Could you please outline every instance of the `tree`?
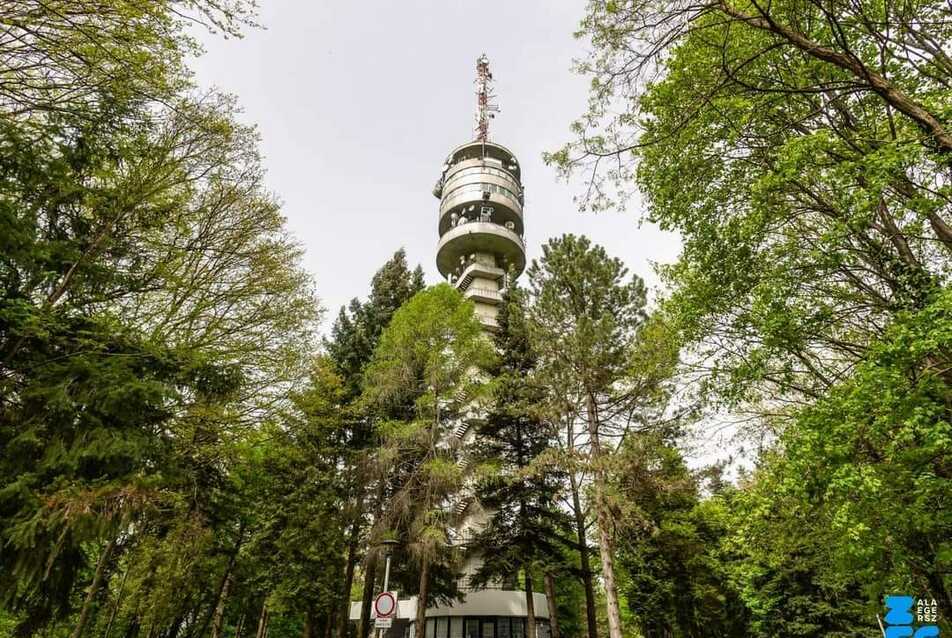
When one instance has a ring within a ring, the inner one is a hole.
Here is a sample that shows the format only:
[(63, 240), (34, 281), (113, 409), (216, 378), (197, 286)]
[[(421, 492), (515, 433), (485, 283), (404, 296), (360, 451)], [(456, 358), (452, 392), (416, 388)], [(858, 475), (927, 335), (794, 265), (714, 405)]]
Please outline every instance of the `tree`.
[(396, 312), (390, 324), (384, 331), (366, 374), (363, 399), (383, 418), (379, 421), (382, 443), (378, 461), (381, 476), (387, 476), (389, 484), (388, 507), (379, 524), (398, 533), (407, 541), (419, 567), (419, 582), (416, 623), (418, 637), (425, 638), (425, 612), (431, 599), (429, 593), (431, 569), (448, 558), (454, 499), (463, 486), (464, 473), (456, 461), (453, 432), (466, 407), (479, 399), (485, 385), (481, 372), (492, 360), (491, 344), (484, 338), (472, 305), (447, 283), (419, 292)]
[(225, 4), (209, 0), (157, 3), (140, 0), (125, 1), (107, 0), (94, 6), (81, 6), (66, 0), (15, 0), (0, 7), (0, 21), (5, 27), (0, 44), (8, 59), (4, 81), (0, 87), (0, 109), (6, 117), (30, 128), (41, 128), (47, 119), (55, 120), (62, 116), (75, 121), (96, 122), (121, 100), (161, 103), (171, 95), (180, 95), (189, 88), (189, 74), (184, 64), (185, 58), (200, 51), (196, 40), (186, 35), (185, 30), (190, 24), (199, 23), (239, 38), (243, 27), (254, 26), (255, 4), (241, 0)]
[[(903, 313), (851, 377), (797, 416), (781, 435), (782, 452), (767, 457), (749, 494), (748, 514), (742, 527), (742, 537), (761, 562), (773, 565), (809, 561), (815, 584), (840, 592), (838, 600), (850, 602), (866, 618), (880, 606), (883, 595), (893, 591), (913, 591), (937, 601), (942, 619), (952, 616), (952, 581), (949, 577), (951, 520), (946, 508), (936, 505), (947, 500), (952, 455), (949, 412), (950, 387), (943, 375), (949, 364), (952, 307), (947, 290), (920, 312)], [(811, 605), (827, 604), (828, 592), (812, 596)]]
[[(361, 533), (366, 515), (376, 518), (383, 503), (377, 496), (379, 489), (368, 494), (373, 488), (370, 480), (372, 473), (367, 471), (367, 453), (375, 442), (373, 426), (368, 414), (362, 411), (358, 400), (365, 368), (370, 362), (382, 332), (398, 309), (424, 287), (422, 270), (419, 265), (411, 272), (407, 266), (405, 251), (401, 248), (376, 272), (371, 281), (371, 291), (366, 303), (353, 298), (348, 308), (342, 308), (332, 328), (331, 339), (324, 339), (324, 345), (339, 374), (343, 377), (346, 391), (345, 401), (349, 424), (347, 447), (350, 451), (345, 461), (352, 479), (347, 489), (352, 496), (348, 507), (350, 515), (347, 565), (341, 591), (341, 616), (338, 628), (338, 638), (344, 638), (347, 631), (351, 591)], [(377, 551), (367, 551), (364, 567), (364, 582), (358, 635), (362, 638), (370, 631), (370, 610), (377, 568)]]
[(402, 247), (375, 273), (371, 281), (371, 291), (365, 303), (353, 298), (348, 308), (341, 308), (337, 319), (332, 327), (330, 339), (325, 339), (324, 343), (329, 355), (348, 384), (348, 391), (355, 395), (359, 393), (361, 378), (365, 367), (369, 364), (381, 334), (397, 310), (412, 297), (424, 288), (422, 268), (418, 265), (412, 272), (408, 268), (405, 251)]
[(260, 589), (266, 590), (269, 612), (290, 611), (304, 618), (303, 638), (318, 638), (318, 630), (336, 628), (340, 582), (344, 579), (347, 521), (345, 484), (348, 475), (340, 471), (340, 463), (345, 453), (341, 407), (346, 394), (345, 386), (328, 359), (318, 358), (314, 364), (308, 386), (294, 396), (294, 409), (287, 414), (280, 427), (275, 427), (261, 447), (260, 473), (265, 477), (261, 493), (255, 495), (255, 523), (249, 543), (251, 555), (256, 564)]
[(500, 357), (493, 373), (491, 408), (484, 422), (479, 424), (470, 458), (481, 465), (483, 476), (476, 490), (479, 502), (491, 513), (488, 520), (471, 541), (469, 548), (482, 559), (473, 579), (476, 586), (484, 585), (492, 579), (510, 577), (521, 569), (523, 573), (527, 612), (527, 631), (530, 638), (536, 638), (532, 575), (535, 568), (558, 561), (562, 555), (558, 540), (569, 521), (556, 505), (562, 477), (545, 456), (551, 456), (551, 447), (555, 434), (542, 417), (545, 393), (530, 377), (535, 368), (536, 358), (529, 341), (524, 293), (512, 282), (498, 316), (499, 329), (495, 336), (495, 345)]
[(644, 316), (645, 290), (641, 278), (633, 277), (626, 282), (627, 270), (618, 259), (609, 258), (602, 247), (592, 246), (588, 238), (566, 235), (545, 244), (541, 260), (533, 262), (528, 272), (533, 297), (531, 328), (540, 357), (540, 368), (549, 379), (556, 379), (576, 389), (581, 401), (581, 411), (586, 424), (593, 478), (592, 489), (610, 634), (612, 638), (622, 638), (622, 629), (614, 565), (613, 515), (606, 491), (607, 458), (611, 454), (610, 431), (627, 413), (631, 395), (624, 386), (630, 348)]
[(626, 497), (621, 503), (619, 565), (624, 576), (622, 589), (635, 622), (646, 638), (670, 636), (689, 638), (748, 635), (747, 610), (730, 577), (731, 573), (721, 547), (731, 530), (731, 513), (719, 494), (702, 502), (699, 492), (699, 477), (689, 471), (674, 443), (655, 431), (628, 436), (617, 456), (611, 478), (613, 491)]
[[(582, 27), (597, 43), (587, 69), (597, 75), (590, 116), (577, 127), (581, 139), (550, 158), (565, 168), (618, 158), (593, 186), (593, 205), (606, 205), (604, 186), (614, 180), (624, 190), (636, 184), (646, 196), (650, 219), (684, 237), (683, 256), (663, 273), (673, 288), (668, 306), (683, 337), (696, 346), (694, 357), (714, 396), (739, 409), (753, 407), (778, 441), (747, 491), (752, 501), (738, 543), (752, 548), (739, 571), (756, 632), (844, 636), (870, 616), (888, 588), (914, 588), (947, 605), (944, 550), (932, 535), (944, 526), (943, 516), (893, 518), (866, 494), (914, 510), (910, 495), (934, 502), (945, 471), (938, 402), (950, 383), (944, 339), (918, 322), (927, 315), (942, 331), (950, 259), (948, 168), (948, 59), (933, 43), (948, 41), (948, 8), (938, 3), (717, 3), (700, 5), (594, 2)], [(631, 108), (615, 118), (606, 107), (620, 98)], [(902, 570), (918, 582), (903, 581)]]
[[(192, 93), (182, 60), (195, 50), (185, 24), (201, 16), (233, 34), (252, 16), (245, 2), (211, 3), (100, 2), (94, 9), (69, 3), (23, 0), (0, 7), (0, 52), (11, 61), (0, 90), (0, 437), (0, 480), (1, 604), (17, 615), (19, 635), (52, 629), (69, 618), (73, 600), (81, 603), (69, 633), (80, 637), (96, 625), (100, 599), (115, 596), (113, 618), (125, 591), (144, 583), (133, 598), (150, 606), (151, 629), (201, 626), (212, 614), (207, 601), (221, 598), (218, 576), (235, 544), (231, 477), (237, 463), (234, 441), (285, 407), (311, 350), (314, 322), (321, 312), (274, 198), (265, 190), (254, 132), (235, 123), (233, 99)], [(141, 570), (130, 572), (132, 554), (146, 559)], [(111, 575), (122, 568), (124, 588), (112, 586)], [(184, 583), (178, 599), (162, 595)]]
[[(698, 346), (695, 357), (714, 393), (737, 404), (755, 405), (767, 397), (775, 414), (780, 399), (795, 407), (813, 401), (850, 372), (898, 311), (921, 306), (950, 268), (949, 194), (942, 177), (950, 158), (944, 142), (948, 110), (947, 59), (932, 43), (948, 40), (947, 7), (938, 3), (823, 3), (795, 0), (769, 4), (713, 2), (705, 4), (592, 2), (582, 29), (596, 44), (593, 56), (582, 68), (595, 75), (591, 111), (578, 124), (579, 140), (549, 158), (565, 168), (600, 165), (590, 201), (596, 207), (610, 204), (609, 183), (625, 191), (636, 185), (645, 197), (650, 221), (680, 233), (685, 246), (678, 262), (662, 271), (674, 289), (669, 305), (686, 339)], [(617, 99), (633, 107), (614, 118), (610, 106)]]
[[(826, 532), (807, 523), (802, 503), (771, 492), (778, 484), (766, 475), (755, 473), (750, 482), (744, 482), (736, 492), (728, 491), (714, 503), (728, 510), (727, 520), (734, 531), (721, 541), (724, 571), (743, 601), (749, 620), (749, 635), (760, 637), (784, 635), (818, 638), (882, 634), (873, 617), (881, 611), (881, 600), (869, 605), (863, 598), (861, 585), (850, 573), (831, 570), (830, 557), (822, 544)], [(767, 466), (772, 456), (763, 460)]]

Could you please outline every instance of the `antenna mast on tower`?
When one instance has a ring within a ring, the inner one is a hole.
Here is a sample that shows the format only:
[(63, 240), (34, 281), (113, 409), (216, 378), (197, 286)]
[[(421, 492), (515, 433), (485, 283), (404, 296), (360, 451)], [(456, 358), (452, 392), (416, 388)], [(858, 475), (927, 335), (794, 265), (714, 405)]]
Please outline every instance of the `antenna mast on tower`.
[(499, 108), (494, 101), (495, 95), (492, 91), (492, 75), (489, 69), (489, 58), (484, 53), (477, 59), (476, 66), (477, 73), (476, 88), (477, 107), (476, 112), (476, 141), (487, 142), (489, 137), (489, 120), (495, 117), (494, 113), (499, 112)]

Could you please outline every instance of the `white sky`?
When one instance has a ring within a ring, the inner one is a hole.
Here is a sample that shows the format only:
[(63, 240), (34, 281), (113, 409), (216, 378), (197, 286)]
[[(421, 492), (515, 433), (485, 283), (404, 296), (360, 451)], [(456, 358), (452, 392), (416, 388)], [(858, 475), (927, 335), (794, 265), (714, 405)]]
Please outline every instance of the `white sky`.
[[(556, 149), (570, 138), (569, 124), (586, 109), (588, 80), (571, 72), (572, 60), (585, 55), (585, 44), (572, 36), (584, 11), (584, 0), (262, 0), (260, 22), (266, 27), (236, 41), (203, 35), (207, 53), (193, 64), (200, 85), (217, 87), (237, 96), (247, 122), (259, 126), (270, 188), (281, 198), (291, 232), (305, 248), (304, 266), (312, 273), (326, 314), (322, 329), (327, 332), (340, 306), (368, 293), (371, 275), (402, 245), (412, 266), (422, 264), (429, 284), (440, 281), (435, 266), (439, 201), (430, 193), (449, 150), (473, 138), (475, 59), (483, 52), (489, 55), (501, 112), (491, 124), (491, 138), (514, 151), (520, 161), (526, 193), (526, 236), (529, 260), (539, 255), (545, 239), (565, 233), (586, 234), (656, 287), (652, 263), (671, 263), (680, 251), (678, 236), (638, 222), (641, 212), (633, 202), (626, 212), (580, 214), (572, 200), (584, 184), (565, 184), (541, 161), (543, 151)], [(720, 428), (717, 419), (699, 425), (686, 449), (690, 464), (698, 467), (737, 452), (733, 427)]]
[(208, 52), (193, 64), (200, 86), (214, 86), (237, 96), (248, 122), (259, 126), (270, 188), (281, 198), (291, 232), (306, 247), (305, 266), (313, 275), (326, 312), (325, 332), (342, 304), (368, 293), (370, 276), (402, 245), (412, 266), (421, 263), (431, 284), (440, 280), (434, 264), (439, 203), (430, 192), (450, 149), (472, 139), (475, 58), (484, 51), (490, 58), (501, 112), (492, 123), (491, 138), (513, 150), (521, 162), (526, 193), (526, 237), (530, 260), (538, 255), (545, 239), (569, 232), (587, 235), (655, 286), (650, 262), (671, 262), (680, 248), (676, 236), (638, 223), (639, 212), (580, 214), (571, 199), (583, 186), (558, 182), (554, 170), (542, 164), (541, 155), (569, 140), (569, 123), (585, 110), (588, 80), (570, 72), (572, 59), (584, 55), (584, 44), (572, 38), (584, 9), (583, 1), (555, 0), (400, 0), (262, 0), (260, 20), (265, 27), (238, 40), (203, 37)]

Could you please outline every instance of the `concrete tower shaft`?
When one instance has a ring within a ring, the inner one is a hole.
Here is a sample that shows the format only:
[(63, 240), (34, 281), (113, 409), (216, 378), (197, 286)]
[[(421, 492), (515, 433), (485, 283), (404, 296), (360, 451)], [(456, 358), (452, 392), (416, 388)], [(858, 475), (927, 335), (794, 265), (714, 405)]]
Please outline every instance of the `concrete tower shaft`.
[(487, 329), (495, 330), (498, 307), (501, 303), (507, 272), (517, 277), (525, 268), (526, 262), (524, 241), (524, 193), (518, 161), (513, 153), (499, 144), (477, 140), (454, 149), (447, 158), (433, 194), (441, 199), (438, 225), (439, 239), (436, 261), (440, 273), (476, 304), (477, 315)]

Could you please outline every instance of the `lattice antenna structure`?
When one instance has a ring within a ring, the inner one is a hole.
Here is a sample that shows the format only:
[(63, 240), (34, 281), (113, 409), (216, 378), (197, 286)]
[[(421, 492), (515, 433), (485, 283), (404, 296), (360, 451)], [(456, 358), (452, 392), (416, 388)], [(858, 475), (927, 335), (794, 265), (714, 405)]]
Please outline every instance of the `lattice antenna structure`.
[(492, 74), (489, 69), (489, 58), (483, 53), (476, 61), (477, 76), (476, 81), (476, 123), (475, 132), (477, 141), (489, 142), (489, 122), (500, 109), (494, 101), (495, 95), (492, 90)]

